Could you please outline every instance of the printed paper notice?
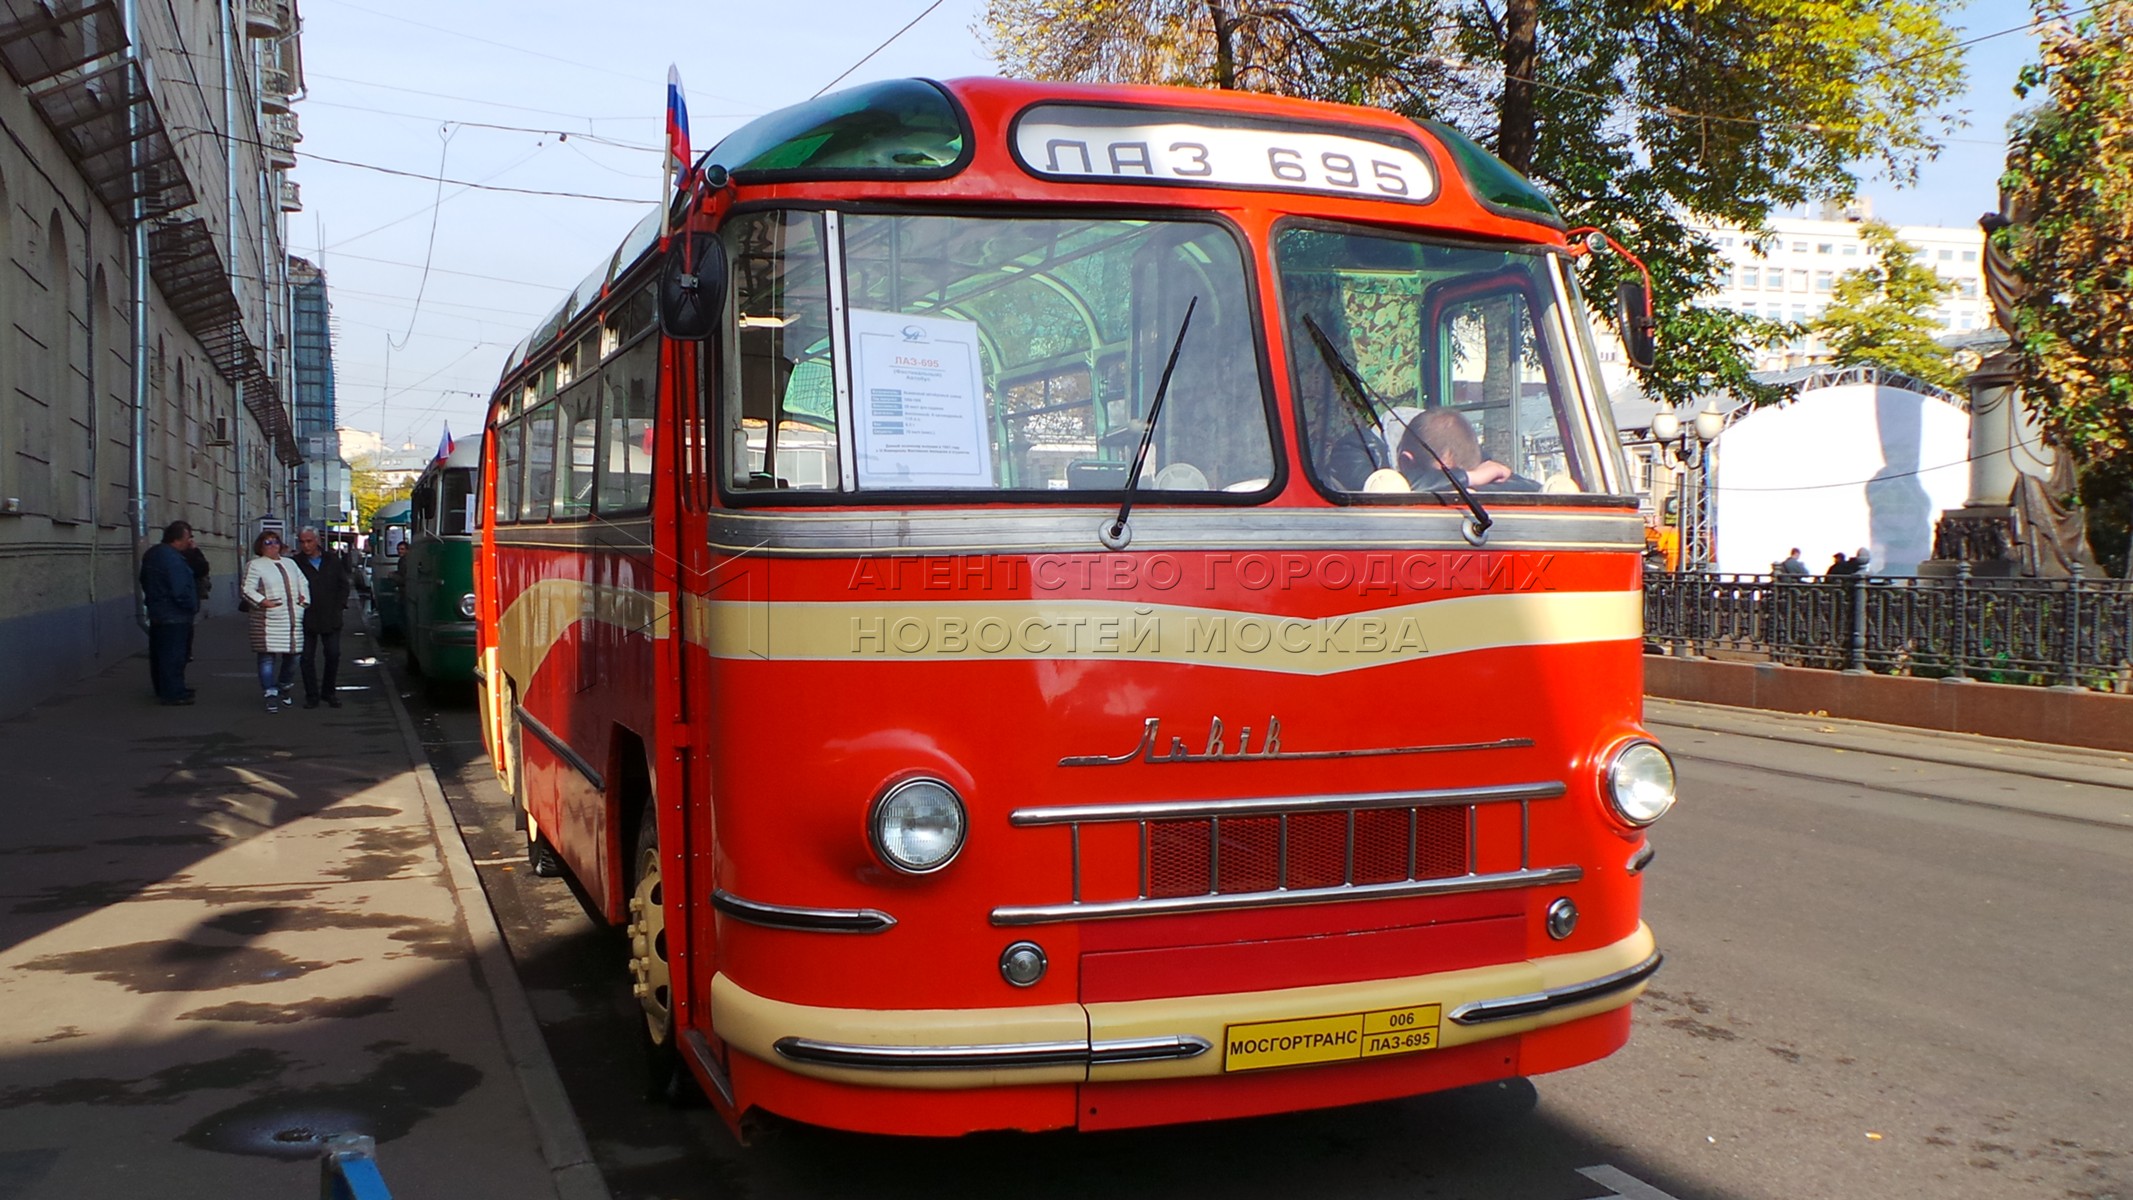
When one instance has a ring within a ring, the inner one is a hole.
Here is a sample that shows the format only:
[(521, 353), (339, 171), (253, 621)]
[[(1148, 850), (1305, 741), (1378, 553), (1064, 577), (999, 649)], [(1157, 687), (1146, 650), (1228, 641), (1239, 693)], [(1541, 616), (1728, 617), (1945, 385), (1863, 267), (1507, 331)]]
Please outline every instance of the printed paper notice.
[(852, 344), (858, 482), (862, 488), (980, 488), (993, 486), (988, 423), (985, 415), (976, 324), (968, 321), (854, 309), (849, 315)]

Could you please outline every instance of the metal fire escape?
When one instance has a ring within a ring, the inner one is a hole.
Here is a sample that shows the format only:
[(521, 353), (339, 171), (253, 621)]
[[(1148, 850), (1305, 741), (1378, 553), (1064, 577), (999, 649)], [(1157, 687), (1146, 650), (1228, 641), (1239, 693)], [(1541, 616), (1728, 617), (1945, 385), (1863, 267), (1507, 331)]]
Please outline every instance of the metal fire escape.
[(243, 309), (230, 284), (232, 266), (225, 262), (203, 217), (189, 213), (198, 197), (174, 149), (139, 61), (130, 55), (118, 0), (0, 0), (0, 58), (98, 199), (122, 226), (130, 226), (136, 201), (149, 223), (149, 274), (175, 316), (198, 339), (219, 374), (238, 389), (244, 404), (273, 442), (279, 460), (291, 466), (301, 461), (287, 409), (243, 320)]

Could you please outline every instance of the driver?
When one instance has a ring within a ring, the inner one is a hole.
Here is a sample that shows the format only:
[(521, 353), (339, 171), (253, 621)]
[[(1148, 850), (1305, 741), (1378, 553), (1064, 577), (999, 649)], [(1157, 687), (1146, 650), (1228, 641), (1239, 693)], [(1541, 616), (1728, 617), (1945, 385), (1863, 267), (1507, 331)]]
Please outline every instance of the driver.
[(1537, 492), (1543, 489), (1539, 482), (1516, 474), (1505, 464), (1483, 456), (1475, 430), (1462, 414), (1449, 408), (1434, 408), (1409, 421), (1396, 451), (1394, 465), (1413, 487), (1426, 490), (1440, 484), (1445, 474), (1429, 451), (1433, 448), (1448, 469), (1460, 471), (1468, 487), (1491, 487), (1498, 491)]

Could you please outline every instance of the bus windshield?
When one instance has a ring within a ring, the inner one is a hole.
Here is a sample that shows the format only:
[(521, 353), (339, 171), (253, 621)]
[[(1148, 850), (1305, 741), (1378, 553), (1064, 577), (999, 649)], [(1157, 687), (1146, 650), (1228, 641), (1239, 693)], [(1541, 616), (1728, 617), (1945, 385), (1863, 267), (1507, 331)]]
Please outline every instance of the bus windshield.
[(1479, 492), (1588, 493), (1606, 489), (1581, 395), (1597, 374), (1576, 331), (1582, 309), (1554, 255), (1531, 247), (1494, 248), (1439, 243), (1377, 231), (1293, 226), (1278, 232), (1275, 248), (1306, 459), (1320, 488), (1332, 493), (1397, 496), (1448, 491), (1450, 472)]
[[(1193, 305), (1141, 487), (1177, 493), (1267, 493), (1276, 474), (1262, 357), (1240, 244), (1226, 228), (1208, 222), (1035, 217), (993, 218), (771, 210), (740, 215), (727, 225), (735, 288), (724, 419), (725, 484), (733, 490), (1058, 492), (1123, 488), (1166, 362)], [(845, 330), (832, 324), (832, 296), (845, 308)]]

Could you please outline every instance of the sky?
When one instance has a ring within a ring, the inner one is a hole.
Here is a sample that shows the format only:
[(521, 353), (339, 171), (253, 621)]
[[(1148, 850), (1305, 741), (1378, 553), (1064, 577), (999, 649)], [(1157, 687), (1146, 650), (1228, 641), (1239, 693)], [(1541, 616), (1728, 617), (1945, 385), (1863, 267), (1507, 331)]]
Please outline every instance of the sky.
[[(687, 93), (693, 144), (699, 153), (741, 123), (832, 86), (903, 76), (954, 77), (995, 73), (975, 30), (985, 0), (783, 0), (774, 4), (661, 0), (454, 0), (300, 0), (305, 95), (296, 105), (303, 134), (296, 173), (305, 208), (288, 219), (289, 248), (325, 268), (334, 318), (338, 424), (379, 433), (389, 445), (433, 449), (447, 427), (459, 439), (476, 434), (505, 355), (608, 253), (659, 197), (666, 68), (677, 65)], [(2016, 74), (2035, 54), (2027, 32), (1987, 38), (1968, 49), (1968, 92), (1951, 107), (1968, 121), (1907, 191), (1868, 175), (1861, 186), (1880, 218), (1899, 224), (1967, 226), (1994, 207)], [(1949, 17), (1964, 39), (2023, 27), (2024, 0), (1976, 0)]]

